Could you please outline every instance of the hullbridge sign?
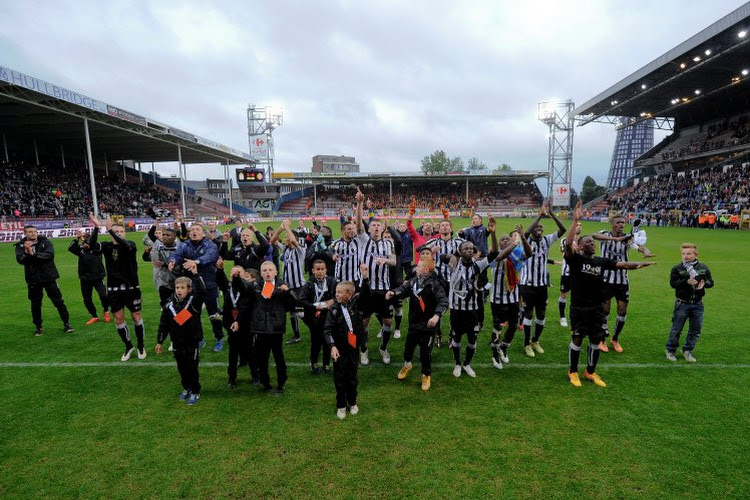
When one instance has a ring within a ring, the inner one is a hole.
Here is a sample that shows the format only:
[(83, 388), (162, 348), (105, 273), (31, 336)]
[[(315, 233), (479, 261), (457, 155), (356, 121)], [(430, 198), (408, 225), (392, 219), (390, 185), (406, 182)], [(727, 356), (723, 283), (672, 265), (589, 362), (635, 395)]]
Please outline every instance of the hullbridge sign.
[(108, 114), (108, 109), (105, 103), (84, 95), (50, 83), (45, 81), (8, 68), (0, 66), (0, 80), (4, 81), (13, 85), (26, 88), (79, 106), (85, 107), (98, 112)]

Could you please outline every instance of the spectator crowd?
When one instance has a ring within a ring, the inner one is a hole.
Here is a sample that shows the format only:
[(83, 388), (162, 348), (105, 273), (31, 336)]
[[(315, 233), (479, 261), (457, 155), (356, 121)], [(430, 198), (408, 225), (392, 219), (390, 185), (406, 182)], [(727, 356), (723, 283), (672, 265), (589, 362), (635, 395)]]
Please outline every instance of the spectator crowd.
[[(91, 188), (88, 170), (83, 166), (68, 166), (64, 171), (61, 167), (37, 166), (22, 162), (0, 162), (0, 204), (3, 218), (7, 219), (15, 217), (38, 218), (85, 218), (92, 209)], [(112, 177), (97, 175), (95, 179), (100, 212), (133, 216), (145, 216), (155, 205), (175, 203), (178, 198), (177, 193), (150, 184), (130, 183), (123, 183), (120, 176)]]

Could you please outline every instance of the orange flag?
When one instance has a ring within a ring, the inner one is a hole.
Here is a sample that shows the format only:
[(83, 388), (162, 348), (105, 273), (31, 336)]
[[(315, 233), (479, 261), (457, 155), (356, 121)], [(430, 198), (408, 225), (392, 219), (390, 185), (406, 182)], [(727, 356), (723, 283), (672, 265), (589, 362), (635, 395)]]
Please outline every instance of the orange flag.
[(261, 294), (262, 297), (269, 300), (272, 295), (275, 288), (275, 284), (273, 282), (267, 281), (264, 284)]

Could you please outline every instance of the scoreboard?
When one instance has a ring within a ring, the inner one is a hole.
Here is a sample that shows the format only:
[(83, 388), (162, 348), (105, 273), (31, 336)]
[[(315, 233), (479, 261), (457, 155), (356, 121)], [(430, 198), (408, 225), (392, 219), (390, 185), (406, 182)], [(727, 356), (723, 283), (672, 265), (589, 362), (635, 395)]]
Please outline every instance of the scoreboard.
[(236, 170), (237, 182), (240, 183), (257, 183), (266, 181), (265, 170), (260, 168), (242, 168)]

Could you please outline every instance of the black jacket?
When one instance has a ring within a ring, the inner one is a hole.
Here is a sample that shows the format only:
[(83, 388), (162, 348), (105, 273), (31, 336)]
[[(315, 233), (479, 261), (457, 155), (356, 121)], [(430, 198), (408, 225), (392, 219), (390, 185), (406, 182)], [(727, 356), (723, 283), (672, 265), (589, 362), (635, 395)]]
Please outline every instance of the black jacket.
[(80, 244), (78, 239), (74, 239), (69, 246), (67, 250), (78, 257), (78, 276), (81, 281), (101, 281), (105, 276), (105, 271), (101, 256), (101, 252), (96, 252), (90, 248), (86, 249)]
[[(422, 285), (422, 289), (418, 288), (418, 280), (416, 277), (407, 280), (399, 287), (394, 290), (397, 298), (401, 298), (410, 297), (409, 312), (409, 326), (410, 330), (428, 331), (436, 331), (439, 327), (439, 322), (434, 328), (429, 328), (427, 325), (428, 320), (436, 314), (440, 317), (447, 309), (449, 304), (443, 283), (433, 272), (429, 276), (425, 277)], [(423, 312), (419, 300), (420, 296), (425, 307)]]
[[(313, 276), (298, 292), (297, 303), (304, 308), (304, 320), (307, 325), (312, 328), (322, 329), (328, 313), (328, 309), (319, 310), (315, 307), (316, 297), (316, 286), (317, 280)], [(318, 301), (326, 301), (334, 299), (337, 282), (332, 276), (325, 276), (324, 281), (326, 290)]]
[(250, 296), (250, 333), (256, 335), (286, 334), (286, 312), (294, 307), (295, 301), (295, 297), (291, 292), (279, 290), (283, 283), (277, 278), (275, 284), (275, 288), (269, 300), (261, 296), (265, 281), (261, 280), (251, 283), (243, 282), (245, 287)]
[(681, 263), (672, 268), (670, 276), (670, 286), (675, 289), (676, 298), (689, 303), (695, 303), (700, 302), (705, 294), (705, 289), (712, 288), (714, 284), (711, 273), (707, 266), (700, 261), (696, 261), (693, 268), (697, 275), (695, 278), (698, 282), (704, 281), (704, 285), (703, 289), (696, 289), (694, 286), (687, 283), (690, 278), (690, 275), (687, 268)]
[(369, 279), (363, 279), (359, 293), (354, 295), (350, 301), (345, 305), (335, 302), (329, 311), (325, 321), (323, 333), (325, 341), (329, 349), (335, 345), (340, 350), (346, 348), (352, 348), (348, 342), (348, 335), (349, 329), (341, 308), (346, 307), (349, 312), (354, 332), (357, 338), (357, 347), (362, 346), (366, 337), (366, 332), (363, 324), (362, 309), (369, 298), (370, 292), (369, 283)]
[(241, 266), (245, 269), (253, 268), (259, 271), (269, 248), (269, 244), (265, 237), (258, 230), (255, 233), (258, 243), (252, 243), (246, 247), (241, 244), (234, 246), (229, 250), (226, 242), (222, 243), (220, 247), (219, 254), (225, 261), (228, 260), (234, 261), (235, 265)]
[(59, 274), (54, 261), (54, 248), (52, 242), (43, 236), (38, 236), (36, 242), (33, 246), (34, 251), (33, 255), (26, 254), (24, 250), (24, 243), (28, 240), (25, 236), (15, 245), (16, 257), (17, 262), (24, 266), (25, 274), (25, 279), (28, 285), (35, 285), (52, 282), (59, 278)]
[[(184, 300), (180, 301), (175, 294), (169, 297), (162, 311), (156, 343), (162, 344), (168, 335), (175, 346), (196, 345), (203, 337), (203, 333), (201, 321), (201, 314), (205, 297), (205, 285), (201, 277), (196, 276), (193, 281), (193, 290)], [(176, 317), (186, 308), (192, 316), (180, 326)]]
[[(230, 282), (223, 270), (219, 269), (217, 272), (217, 287), (222, 291), (224, 296), (223, 307), (223, 325), (229, 332), (231, 326), (236, 319), (240, 325), (240, 332), (246, 331), (249, 324), (250, 316), (251, 294), (247, 290), (248, 285), (239, 277), (233, 278)], [(234, 312), (236, 310), (236, 318)]]

